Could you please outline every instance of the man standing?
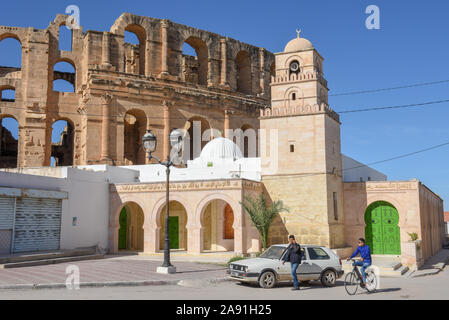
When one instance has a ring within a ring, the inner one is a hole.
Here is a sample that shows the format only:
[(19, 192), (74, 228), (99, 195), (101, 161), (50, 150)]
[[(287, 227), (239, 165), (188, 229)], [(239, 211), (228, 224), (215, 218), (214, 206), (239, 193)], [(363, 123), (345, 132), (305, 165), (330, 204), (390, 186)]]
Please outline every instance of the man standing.
[(300, 285), (297, 277), (297, 273), (296, 273), (298, 268), (301, 263), (301, 246), (297, 243), (296, 243), (294, 235), (290, 235), (289, 238), (289, 245), (286, 250), (287, 250), (287, 252), (284, 256), (282, 263), (284, 265), (286, 261), (291, 263), (291, 273), (293, 278), (293, 282), (294, 288), (293, 286), (292, 290), (298, 290), (300, 289)]
[(361, 259), (359, 260), (361, 261), (354, 261), (353, 266), (360, 266), (361, 268), (361, 272), (363, 280), (362, 288), (366, 285), (366, 278), (365, 269), (372, 265), (370, 248), (369, 246), (365, 244), (365, 240), (364, 238), (360, 238), (358, 242), (358, 246), (356, 250), (351, 256), (351, 257), (347, 259), (348, 261), (353, 258), (360, 254)]

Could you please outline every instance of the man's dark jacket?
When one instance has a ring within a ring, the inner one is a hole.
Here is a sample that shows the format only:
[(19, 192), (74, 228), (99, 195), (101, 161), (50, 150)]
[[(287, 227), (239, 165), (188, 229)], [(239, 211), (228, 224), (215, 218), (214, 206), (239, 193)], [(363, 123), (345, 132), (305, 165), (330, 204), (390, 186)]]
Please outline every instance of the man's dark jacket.
[(283, 260), (287, 262), (294, 263), (301, 263), (301, 246), (297, 243), (293, 243), (295, 244), (289, 244), (289, 245), (286, 250), (287, 250), (287, 252)]

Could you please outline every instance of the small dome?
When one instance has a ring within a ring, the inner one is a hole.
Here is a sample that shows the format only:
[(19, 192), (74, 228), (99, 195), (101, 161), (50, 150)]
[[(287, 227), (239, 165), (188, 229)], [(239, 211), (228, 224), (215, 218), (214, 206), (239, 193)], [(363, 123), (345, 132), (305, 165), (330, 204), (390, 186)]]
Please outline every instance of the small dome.
[(231, 140), (224, 138), (220, 137), (214, 139), (207, 143), (201, 152), (200, 158), (204, 161), (209, 161), (229, 159), (236, 160), (244, 157), (239, 147)]
[(297, 37), (289, 42), (286, 46), (284, 50), (284, 52), (292, 52), (305, 50), (309, 49), (313, 49), (313, 47), (312, 43), (308, 40), (304, 38)]

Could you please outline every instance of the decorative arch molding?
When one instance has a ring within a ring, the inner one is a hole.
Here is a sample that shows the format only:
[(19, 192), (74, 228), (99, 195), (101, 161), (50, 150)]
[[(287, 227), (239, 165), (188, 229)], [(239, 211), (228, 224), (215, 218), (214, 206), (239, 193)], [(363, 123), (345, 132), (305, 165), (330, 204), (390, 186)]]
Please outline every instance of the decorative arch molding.
[(291, 56), (287, 59), (286, 60), (284, 64), (284, 68), (287, 69), (290, 67), (290, 63), (296, 60), (299, 62), (301, 68), (302, 67), (304, 66), (304, 62), (303, 58), (302, 58), (298, 55), (294, 55), (292, 56)]
[(230, 196), (225, 194), (219, 193), (215, 193), (206, 196), (201, 200), (197, 203), (194, 219), (195, 225), (188, 225), (188, 227), (202, 227), (202, 220), (205, 210), (210, 203), (215, 200), (221, 200), (225, 202), (230, 205), (234, 213), (234, 219), (233, 228), (235, 229), (240, 226), (244, 226), (244, 220), (241, 214), (241, 210), (238, 203)]
[(142, 211), (144, 215), (144, 220), (143, 227), (145, 230), (145, 222), (149, 218), (145, 217), (146, 207), (144, 203), (137, 197), (130, 195), (120, 197), (121, 203), (117, 208), (113, 208), (112, 211), (112, 216), (109, 222), (109, 226), (115, 228), (119, 228), (119, 218), (121, 210), (128, 204), (130, 203), (134, 203), (138, 205)]
[(360, 215), (358, 215), (357, 220), (361, 225), (365, 225), (364, 217), (366, 210), (373, 204), (377, 202), (386, 202), (392, 205), (398, 211), (399, 217), (399, 221), (398, 225), (402, 225), (406, 223), (406, 216), (405, 206), (399, 201), (392, 196), (383, 193), (381, 194), (372, 194), (367, 196), (367, 200), (366, 205), (362, 204), (359, 208)]
[[(292, 86), (285, 90), (284, 99), (284, 106), (285, 108), (292, 107), (304, 107), (304, 94), (300, 87), (296, 86)], [(294, 105), (290, 105), (291, 101), (291, 94), (294, 94), (292, 93), (296, 93), (296, 99)]]
[[(149, 217), (150, 228), (154, 229), (161, 228), (160, 223), (160, 217), (162, 210), (166, 204), (166, 199), (165, 195), (159, 199), (155, 204), (152, 209), (150, 219)], [(170, 198), (169, 201), (171, 202), (175, 201), (181, 204), (186, 212), (187, 218), (187, 223), (186, 227), (188, 230), (191, 219), (189, 215), (189, 209), (188, 202), (184, 197), (179, 195), (180, 194), (170, 194)]]

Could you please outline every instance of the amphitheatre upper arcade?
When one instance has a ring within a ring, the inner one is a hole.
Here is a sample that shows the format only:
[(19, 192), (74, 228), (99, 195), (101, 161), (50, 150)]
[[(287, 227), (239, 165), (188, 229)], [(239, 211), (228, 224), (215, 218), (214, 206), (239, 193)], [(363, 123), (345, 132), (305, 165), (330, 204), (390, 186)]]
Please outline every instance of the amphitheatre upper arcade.
[[(11, 37), (20, 43), (21, 67), (0, 66), (0, 122), (7, 118), (14, 118), (18, 124), (18, 140), (14, 139), (10, 131), (4, 128), (0, 130), (0, 167), (27, 167), (50, 166), (53, 157), (55, 165), (82, 165), (106, 163), (116, 165), (130, 165), (143, 164), (147, 161), (141, 147), (141, 138), (146, 130), (151, 129), (159, 138), (160, 143), (156, 156), (165, 157), (169, 151), (169, 133), (171, 129), (185, 127), (186, 122), (198, 121), (201, 125), (201, 134), (214, 135), (214, 129), (222, 133), (227, 129), (258, 129), (260, 110), (270, 105), (270, 80), (274, 70), (274, 55), (263, 48), (254, 46), (210, 32), (178, 24), (170, 21), (124, 13), (119, 17), (108, 31), (83, 31), (82, 27), (71, 30), (71, 50), (61, 50), (59, 40), (61, 28), (66, 28), (67, 15), (58, 15), (46, 29), (0, 26), (0, 42)], [(52, 125), (61, 120), (67, 122), (59, 143), (52, 142)], [(54, 90), (54, 82), (63, 80), (73, 86), (73, 92), (59, 92)], [(59, 63), (67, 63), (73, 67), (73, 72), (59, 71), (54, 67)], [(125, 32), (134, 33), (138, 40), (137, 45), (125, 42)], [(186, 43), (193, 48), (196, 56), (184, 54), (182, 46)], [(4, 95), (6, 91), (13, 92), (12, 97)], [(193, 125), (190, 129), (190, 139), (193, 139)]]

